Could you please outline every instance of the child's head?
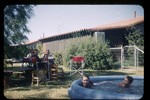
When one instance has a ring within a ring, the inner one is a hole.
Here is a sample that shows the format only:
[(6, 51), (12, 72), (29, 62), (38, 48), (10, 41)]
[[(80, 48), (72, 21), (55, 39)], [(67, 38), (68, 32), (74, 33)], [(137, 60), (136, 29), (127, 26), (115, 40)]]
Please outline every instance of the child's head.
[(46, 53), (46, 54), (50, 54), (50, 52), (47, 48)]
[(133, 81), (133, 78), (130, 76), (126, 76), (126, 77), (129, 81), (130, 85)]
[(89, 77), (86, 75), (85, 74), (82, 78), (82, 82), (84, 87), (86, 87), (89, 82)]
[(133, 78), (130, 76), (126, 76), (123, 81), (124, 87), (126, 87), (130, 86), (133, 81)]

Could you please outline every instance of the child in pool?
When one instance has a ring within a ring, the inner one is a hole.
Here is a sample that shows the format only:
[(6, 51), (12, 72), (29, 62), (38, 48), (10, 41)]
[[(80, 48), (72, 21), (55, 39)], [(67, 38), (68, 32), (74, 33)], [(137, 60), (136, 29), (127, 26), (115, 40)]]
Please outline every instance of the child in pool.
[(127, 88), (131, 86), (129, 85), (131, 85), (133, 81), (133, 77), (129, 76), (126, 76), (122, 82), (118, 84), (119, 86)]
[[(97, 83), (93, 83), (87, 75), (84, 75), (82, 79), (82, 86), (85, 87), (90, 88), (95, 85), (99, 85), (107, 83), (114, 83), (111, 81), (105, 81)], [(122, 82), (116, 85), (118, 85), (118, 86), (127, 88), (130, 87), (131, 83), (133, 82), (133, 78), (130, 76), (126, 76)]]
[(86, 88), (90, 88), (95, 85), (93, 83), (87, 75), (84, 75), (82, 78), (82, 86)]

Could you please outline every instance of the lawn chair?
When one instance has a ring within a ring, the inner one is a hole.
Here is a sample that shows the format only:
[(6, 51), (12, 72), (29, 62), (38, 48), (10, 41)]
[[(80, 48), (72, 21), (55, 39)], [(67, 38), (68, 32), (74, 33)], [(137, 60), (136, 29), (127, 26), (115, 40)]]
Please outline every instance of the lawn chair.
[(40, 81), (44, 81), (45, 83), (46, 80), (50, 80), (50, 69), (49, 62), (36, 62), (36, 68), (33, 72), (32, 70), (32, 86), (35, 81), (37, 83), (37, 87)]
[(85, 66), (84, 59), (85, 61), (84, 57), (76, 56), (74, 58), (73, 56), (71, 60), (70, 61), (70, 76), (75, 75), (73, 74), (78, 73), (82, 76), (83, 76), (84, 66)]

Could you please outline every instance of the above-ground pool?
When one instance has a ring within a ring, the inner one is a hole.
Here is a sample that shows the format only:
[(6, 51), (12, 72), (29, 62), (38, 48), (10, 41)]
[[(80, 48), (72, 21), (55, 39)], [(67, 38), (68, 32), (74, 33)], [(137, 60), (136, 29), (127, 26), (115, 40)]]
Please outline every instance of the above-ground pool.
[[(75, 80), (71, 85), (71, 86), (68, 90), (68, 95), (69, 95), (71, 99), (141, 99), (144, 93), (144, 77), (142, 76), (132, 76), (134, 79), (133, 83), (131, 84), (130, 88), (122, 88), (118, 86), (118, 89), (116, 84), (116, 88), (115, 86), (102, 86), (102, 85), (99, 87), (95, 86), (92, 88), (85, 88), (81, 86), (82, 82), (81, 80), (83, 79), (81, 79)], [(122, 81), (126, 76), (97, 76), (93, 77), (90, 77), (91, 81), (94, 83), (102, 82), (107, 81), (115, 83), (118, 83)], [(114, 90), (108, 89), (111, 88), (109, 87), (114, 88)], [(106, 89), (108, 90), (105, 90)]]

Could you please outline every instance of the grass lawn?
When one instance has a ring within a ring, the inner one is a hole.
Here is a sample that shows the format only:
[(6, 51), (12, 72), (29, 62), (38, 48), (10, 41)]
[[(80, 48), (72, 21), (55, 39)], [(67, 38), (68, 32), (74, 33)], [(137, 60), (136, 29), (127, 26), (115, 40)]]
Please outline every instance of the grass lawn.
[[(68, 89), (73, 81), (82, 77), (78, 74), (72, 75), (74, 76), (69, 76), (69, 72), (67, 68), (64, 68), (65, 74), (64, 79), (60, 79), (56, 80), (48, 81), (47, 84), (41, 83), (37, 87), (36, 84), (31, 86), (30, 84), (23, 79), (14, 79), (12, 78), (10, 87), (4, 89), (4, 95), (6, 98), (13, 99), (70, 99), (70, 97), (68, 95)], [(144, 71), (143, 69), (139, 69), (135, 70), (136, 69), (131, 69), (113, 70), (97, 71), (93, 70), (85, 69), (84, 73), (90, 76), (94, 76), (111, 75), (144, 75)]]

